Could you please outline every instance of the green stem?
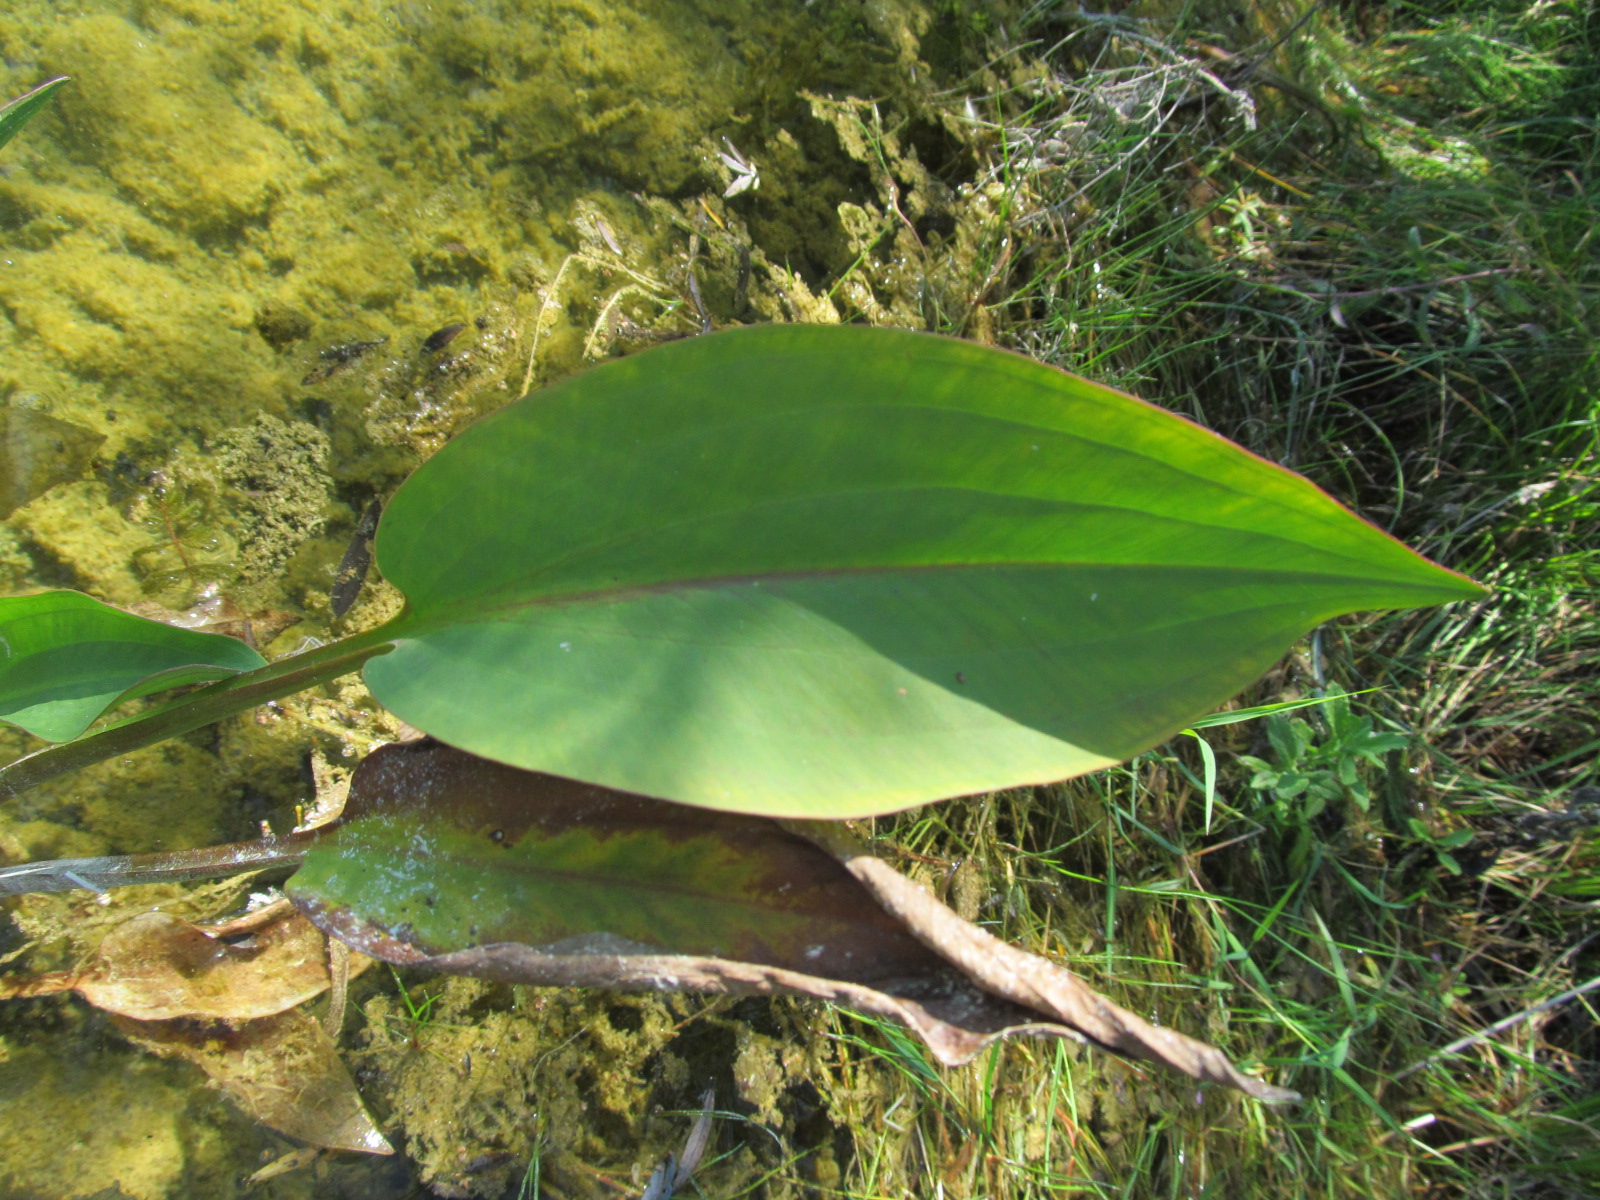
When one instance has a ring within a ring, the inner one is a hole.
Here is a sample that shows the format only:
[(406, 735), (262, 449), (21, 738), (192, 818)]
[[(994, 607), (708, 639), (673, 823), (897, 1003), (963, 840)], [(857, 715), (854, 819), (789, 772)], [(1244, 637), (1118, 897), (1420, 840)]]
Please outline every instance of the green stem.
[(234, 714), (356, 671), (369, 659), (393, 648), (385, 626), (222, 680), (152, 710), (115, 722), (79, 739), (41, 749), (0, 768), (0, 800), (10, 798), (46, 780), (197, 729)]

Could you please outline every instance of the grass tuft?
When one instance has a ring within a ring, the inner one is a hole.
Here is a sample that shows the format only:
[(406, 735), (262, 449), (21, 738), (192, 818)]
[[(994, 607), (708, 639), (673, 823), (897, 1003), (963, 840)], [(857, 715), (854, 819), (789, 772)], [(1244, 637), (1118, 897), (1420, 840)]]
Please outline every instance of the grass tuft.
[(1592, 14), (1581, 4), (1147, 5), (1108, 15), (1041, 0), (988, 31), (990, 58), (943, 114), (971, 151), (987, 215), (966, 238), (965, 286), (924, 246), (927, 324), (1004, 344), (1159, 400), (1296, 469), (1398, 536), (1495, 589), (1482, 603), (1340, 621), (1320, 630), (1240, 703), (1328, 702), (1199, 731), (1216, 762), (1213, 788), (1197, 740), (1187, 737), (1116, 770), (1054, 788), (999, 794), (877, 822), (879, 849), (994, 931), (1067, 964), (1134, 1010), (1208, 1038), (1308, 1099), (1277, 1113), (1061, 1045), (1007, 1044), (960, 1072), (937, 1073), (903, 1036), (878, 1024), (836, 1016), (834, 1072), (819, 1085), (855, 1149), (833, 1194), (853, 1196), (1593, 1196), (1600, 1171), (1597, 903), (1600, 899), (1600, 682), (1597, 356), (1600, 56)]

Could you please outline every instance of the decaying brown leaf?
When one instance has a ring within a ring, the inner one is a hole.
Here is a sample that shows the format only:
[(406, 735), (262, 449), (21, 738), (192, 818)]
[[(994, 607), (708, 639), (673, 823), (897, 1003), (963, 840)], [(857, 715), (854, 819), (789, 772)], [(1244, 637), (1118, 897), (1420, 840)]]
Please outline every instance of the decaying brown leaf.
[[(0, 995), (19, 998), (74, 990), (97, 1007), (114, 1014), (117, 1026), (134, 1043), (159, 1054), (189, 1060), (246, 1112), (267, 1125), (318, 1146), (384, 1154), (393, 1153), (367, 1114), (326, 1030), (295, 1008), (330, 987), (328, 942), (320, 931), (286, 904), (249, 916), (209, 931), (157, 910), (137, 915), (110, 931), (82, 969), (5, 982)], [(341, 948), (347, 974), (365, 969), (372, 961)]]
[(209, 1080), (251, 1116), (278, 1131), (319, 1146), (388, 1155), (394, 1151), (375, 1126), (325, 1029), (308, 1014), (291, 1010), (270, 1017), (237, 1023), (186, 1020), (144, 1021), (116, 1018), (117, 1027), (133, 1042), (153, 1052), (191, 1062), (204, 1070)]
[[(995, 939), (862, 848), (838, 824), (789, 822), (695, 809), (511, 768), (425, 740), (384, 746), (356, 769), (342, 820), (290, 838), (119, 861), (117, 876), (223, 873), (229, 863), (304, 860), (285, 890), (317, 927), (373, 958), (515, 983), (720, 993), (799, 993), (900, 1020), (946, 1065), (964, 1064), (1000, 1036), (1027, 1035), (1073, 1038), (1280, 1104), (1298, 1096), (1241, 1073), (1220, 1050), (1122, 1010), (1061, 966)], [(155, 938), (169, 949), (138, 959), (150, 966), (90, 969), (62, 984), (14, 994), (69, 988), (108, 997), (145, 994), (175, 972), (181, 1007), (203, 1013), (210, 967), (240, 958), (235, 949), (180, 932)], [(0, 871), (0, 890), (17, 892), (72, 887), (101, 860), (62, 860)], [(319, 951), (302, 987), (327, 987), (326, 959)], [(297, 958), (285, 933), (284, 963)], [(146, 1013), (165, 1011), (147, 998)]]
[(312, 849), (287, 891), (316, 924), (370, 956), (451, 973), (552, 986), (810, 995), (905, 1022), (947, 1066), (965, 1063), (999, 1036), (1026, 1034), (1075, 1038), (1279, 1104), (1298, 1097), (1240, 1073), (1219, 1050), (1174, 1031), (1159, 1029), (1101, 996), (1064, 968), (1006, 944), (964, 920), (925, 890), (864, 851), (838, 826), (696, 810), (502, 766), (430, 741), (381, 748), (356, 770), (344, 824)]
[[(108, 934), (87, 964), (77, 971), (42, 975), (8, 984), (4, 996), (26, 996), (73, 990), (100, 1009), (139, 1020), (154, 1021), (186, 1017), (243, 1021), (278, 1014), (320, 994), (329, 987), (328, 957), (324, 935), (302, 916), (291, 912), (251, 933), (246, 940), (233, 945), (173, 915), (153, 910), (129, 919)], [(358, 955), (350, 970), (361, 970), (370, 963)]]
[(1133, 1058), (1157, 1062), (1200, 1080), (1233, 1086), (1269, 1104), (1298, 1101), (1300, 1095), (1242, 1074), (1220, 1050), (1176, 1031), (1154, 1025), (1106, 999), (1066, 969), (1004, 942), (959, 916), (928, 890), (868, 853), (838, 825), (822, 822), (787, 822), (788, 826), (840, 860), (883, 908), (897, 918), (919, 940), (988, 992), (1052, 1017), (1101, 1046)]
[(82, 478), (105, 437), (81, 426), (47, 415), (21, 403), (0, 404), (0, 518), (9, 517), (14, 511), (58, 484)]

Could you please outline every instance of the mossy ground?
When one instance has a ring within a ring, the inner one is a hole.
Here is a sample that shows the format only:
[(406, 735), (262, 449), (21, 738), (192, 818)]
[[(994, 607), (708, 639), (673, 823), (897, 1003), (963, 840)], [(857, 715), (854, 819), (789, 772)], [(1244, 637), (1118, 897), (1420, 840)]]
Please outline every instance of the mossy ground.
[[(262, 1185), (260, 1195), (532, 1195), (625, 1196), (681, 1141), (708, 1080), (722, 1112), (706, 1195), (1592, 1195), (1597, 1157), (1594, 1014), (1584, 997), (1536, 1006), (1593, 977), (1595, 665), (1596, 29), (1584, 6), (1145, 5), (1097, 15), (1066, 4), (634, 3), (366, 5), (189, 2), (60, 6), (23, 0), (0, 29), (0, 92), (64, 71), (76, 83), (0, 160), (0, 394), (106, 436), (96, 469), (17, 511), (0, 541), (9, 586), (68, 585), (133, 603), (155, 578), (169, 606), (213, 580), (302, 620), (275, 649), (330, 630), (325, 593), (356, 514), (464, 421), (520, 392), (530, 352), (537, 382), (605, 353), (697, 328), (689, 272), (712, 320), (861, 320), (934, 329), (1009, 345), (1165, 402), (1300, 470), (1414, 546), (1497, 587), (1484, 604), (1324, 628), (1245, 699), (1255, 702), (1372, 686), (1355, 704), (1406, 746), (1344, 764), (1329, 721), (1312, 716), (1305, 748), (1255, 722), (1208, 731), (1222, 768), (1211, 797), (1192, 742), (1068, 786), (953, 803), (879, 823), (881, 851), (998, 932), (1070, 964), (1131, 1008), (1209, 1038), (1308, 1096), (1282, 1113), (1058, 1045), (1010, 1043), (960, 1072), (937, 1071), (903, 1035), (815, 1005), (580, 995), (367, 973), (343, 1042), (354, 1072), (405, 1161), (324, 1163)], [(140, 1059), (75, 1000), (31, 1000), (4, 1013), (0, 1106), (27, 1153), (0, 1152), (0, 1195), (224, 1195), (284, 1142), (230, 1113), (177, 1066)], [(393, 730), (353, 683), (13, 800), (0, 827), (6, 854), (40, 857), (198, 844), (288, 825), (310, 794), (307, 751), (344, 763)], [(93, 898), (28, 908), (36, 965), (55, 966), (97, 927)], [(724, 199), (723, 136), (761, 168), (761, 188)], [(1241, 760), (1319, 775), (1336, 799), (1320, 808)], [(1451, 1040), (1527, 1012), (1460, 1053), (1416, 1068)], [(282, 452), (298, 466), (282, 489), (250, 463)], [(121, 1127), (75, 1149), (89, 1105)], [(380, 586), (346, 620), (358, 628), (396, 601)], [(430, 333), (465, 326), (439, 353), (418, 353)]]

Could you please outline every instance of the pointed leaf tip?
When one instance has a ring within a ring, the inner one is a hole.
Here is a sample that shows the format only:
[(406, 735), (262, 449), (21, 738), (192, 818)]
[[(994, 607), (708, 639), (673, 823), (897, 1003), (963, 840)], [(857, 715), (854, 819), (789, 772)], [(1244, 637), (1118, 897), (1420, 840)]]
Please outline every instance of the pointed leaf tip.
[(0, 148), (4, 147), (48, 102), (59, 88), (69, 81), (69, 77), (62, 76), (51, 80), (0, 107)]

